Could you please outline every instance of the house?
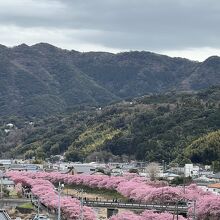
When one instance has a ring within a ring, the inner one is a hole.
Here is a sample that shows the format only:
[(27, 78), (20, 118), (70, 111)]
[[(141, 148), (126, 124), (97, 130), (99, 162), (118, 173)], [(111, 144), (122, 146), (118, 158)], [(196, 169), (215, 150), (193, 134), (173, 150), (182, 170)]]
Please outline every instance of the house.
[(14, 190), (15, 186), (15, 185), (14, 181), (11, 180), (7, 178), (1, 178), (0, 183), (0, 185), (4, 186), (2, 187), (10, 191)]
[(7, 169), (11, 166), (12, 162), (10, 159), (0, 159), (0, 169), (3, 169), (1, 170), (6, 169)]
[(9, 169), (15, 171), (29, 171), (36, 172), (40, 170), (39, 165), (33, 164), (12, 164)]
[(167, 173), (168, 172), (174, 173), (180, 175), (184, 174), (184, 167), (174, 166), (172, 167), (169, 168), (171, 169), (166, 169)]
[(0, 186), (1, 186), (6, 189), (11, 190), (13, 190), (15, 186), (15, 183), (6, 176), (5, 175), (1, 170), (0, 173)]
[(164, 174), (160, 177), (162, 177), (168, 180), (172, 180), (178, 177), (180, 177), (180, 175), (173, 173), (162, 173)]
[(217, 182), (220, 182), (220, 172), (217, 173), (211, 176), (210, 177)]
[(55, 168), (56, 168), (61, 171), (66, 173), (77, 174), (92, 174), (97, 171), (98, 168), (104, 168), (101, 164), (93, 163), (60, 163), (59, 166), (59, 168), (55, 166), (52, 167)]
[(213, 171), (209, 170), (205, 170), (207, 169), (203, 170), (205, 169), (201, 170), (200, 169), (199, 174), (200, 176), (204, 176), (209, 177), (207, 176), (213, 175)]
[(121, 176), (123, 173), (122, 169), (118, 168), (115, 168), (111, 170), (111, 175), (114, 176)]
[(86, 164), (73, 164), (73, 166), (75, 174), (83, 174), (81, 173), (86, 174), (91, 174), (95, 172), (97, 167), (98, 166), (92, 165), (94, 164), (90, 164), (84, 163)]
[(215, 180), (212, 179), (204, 175), (203, 175), (199, 177), (194, 179), (194, 182), (198, 184), (201, 184), (206, 185), (211, 183), (215, 183)]
[(220, 183), (216, 183), (208, 185), (208, 191), (209, 191), (217, 195), (220, 195)]
[(5, 176), (4, 172), (0, 170), (0, 178), (3, 178)]

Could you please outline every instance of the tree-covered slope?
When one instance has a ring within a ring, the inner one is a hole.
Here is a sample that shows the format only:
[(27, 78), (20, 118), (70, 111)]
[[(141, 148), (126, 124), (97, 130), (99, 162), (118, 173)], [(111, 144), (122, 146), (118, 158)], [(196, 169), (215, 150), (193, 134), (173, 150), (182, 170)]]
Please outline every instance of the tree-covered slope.
[(169, 91), (191, 91), (207, 87), (211, 85), (218, 85), (220, 81), (219, 75), (220, 71), (220, 57), (212, 57), (202, 63), (192, 61), (180, 58), (172, 58), (167, 56), (146, 52), (127, 52), (115, 54), (102, 52), (95, 52), (83, 53), (75, 51), (64, 50), (45, 43), (41, 43), (32, 46), (28, 46), (24, 44), (11, 48), (0, 46), (0, 116), (9, 116), (14, 115), (32, 117), (42, 117), (72, 109), (79, 105), (96, 106), (101, 106), (129, 98), (132, 98), (148, 94), (157, 94)]
[(214, 132), (211, 132), (203, 136), (202, 136), (191, 143), (185, 150), (185, 155), (193, 161), (191, 162), (197, 163), (206, 162), (204, 163), (210, 164), (215, 161), (216, 161), (220, 162), (220, 130), (218, 130)]
[[(29, 123), (26, 119), (16, 118), (3, 118), (0, 124), (1, 128), (1, 142), (2, 156), (9, 155), (25, 155), (25, 157), (31, 157), (44, 158), (53, 155), (65, 153), (66, 159), (76, 161), (85, 159), (95, 152), (97, 156), (103, 151), (108, 152), (108, 158), (112, 154), (114, 155), (135, 157), (140, 160), (155, 161), (160, 161), (164, 160), (169, 162), (174, 160), (180, 162), (188, 159), (192, 159), (190, 155), (184, 155), (184, 149), (197, 139), (209, 133), (220, 129), (220, 88), (216, 87), (199, 93), (189, 94), (168, 93), (164, 95), (152, 95), (121, 102), (101, 108), (84, 107), (79, 109), (75, 109), (75, 113), (61, 114), (40, 120), (35, 119), (34, 123)], [(4, 130), (9, 122), (15, 124), (17, 128), (13, 128), (6, 134)], [(206, 163), (210, 158), (202, 158), (199, 162)]]
[(0, 52), (0, 115), (8, 115), (35, 116), (39, 117), (64, 111), (69, 108), (79, 105), (97, 105), (109, 103), (114, 100), (119, 100), (116, 96), (99, 85), (85, 74), (80, 71), (71, 61), (69, 52), (57, 48), (49, 45), (44, 45), (41, 49), (37, 46), (29, 47), (26, 45), (21, 45), (14, 48), (3, 48)]
[(143, 95), (147, 93), (159, 93), (171, 90), (179, 90), (176, 85), (190, 75), (193, 70), (198, 64), (198, 63), (179, 58), (170, 58), (170, 57), (143, 51), (141, 52), (133, 51), (135, 52), (126, 52), (117, 54), (101, 53), (92, 53), (74, 54), (74, 58), (73, 60), (76, 66), (101, 85), (113, 93), (122, 98), (135, 97)]
[(186, 89), (190, 89), (195, 90), (203, 89), (209, 87), (213, 85), (218, 85), (220, 80), (220, 58), (217, 56), (212, 56), (208, 58), (208, 59), (201, 63), (200, 62), (188, 77), (187, 77), (182, 81), (180, 86), (181, 86)]

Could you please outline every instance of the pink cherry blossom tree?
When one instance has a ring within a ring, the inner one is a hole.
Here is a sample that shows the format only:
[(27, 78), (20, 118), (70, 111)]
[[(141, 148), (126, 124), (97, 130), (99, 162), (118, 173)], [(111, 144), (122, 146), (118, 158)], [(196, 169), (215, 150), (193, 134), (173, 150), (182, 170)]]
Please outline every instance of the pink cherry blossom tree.
[[(196, 201), (196, 214), (197, 218), (202, 220), (213, 219), (215, 220), (220, 219), (220, 201), (219, 196), (214, 195), (209, 192), (206, 192), (199, 188), (194, 184), (187, 186), (184, 191), (182, 187), (172, 187), (168, 186), (163, 182), (146, 181), (145, 179), (134, 174), (130, 175), (130, 174), (120, 177), (112, 177), (101, 175), (83, 175), (85, 174), (75, 175), (64, 174), (57, 172), (48, 173), (46, 172), (8, 172), (7, 175), (16, 182), (14, 183), (30, 187), (33, 194), (39, 197), (42, 203), (49, 207), (57, 209), (58, 196), (54, 188), (53, 184), (60, 182), (64, 182), (65, 184), (82, 185), (95, 188), (115, 190), (126, 197), (138, 201), (148, 203), (175, 203), (178, 201), (183, 200)], [(79, 206), (80, 204), (78, 200), (64, 197), (61, 201), (62, 207), (62, 212), (69, 218), (73, 219), (79, 217)], [(142, 215), (136, 215), (130, 212), (126, 212), (124, 215), (120, 214), (112, 218), (112, 220), (125, 219), (162, 219), (170, 219), (166, 216), (171, 215), (168, 213), (161, 213), (161, 214), (149, 212), (143, 212)], [(85, 213), (86, 219), (93, 219), (95, 215), (89, 207), (84, 207), (83, 210)], [(192, 206), (189, 209), (189, 215), (192, 215)], [(148, 217), (151, 215), (157, 217)]]

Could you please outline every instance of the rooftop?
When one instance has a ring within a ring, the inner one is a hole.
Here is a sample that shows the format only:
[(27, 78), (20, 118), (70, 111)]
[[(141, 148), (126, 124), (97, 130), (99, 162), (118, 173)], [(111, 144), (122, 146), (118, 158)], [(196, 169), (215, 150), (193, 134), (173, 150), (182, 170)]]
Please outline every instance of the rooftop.
[(0, 220), (11, 220), (11, 219), (5, 210), (0, 209)]
[(215, 188), (220, 189), (220, 183), (216, 183), (208, 185), (209, 188)]
[(213, 178), (220, 179), (220, 172), (219, 172), (215, 174), (214, 173)]

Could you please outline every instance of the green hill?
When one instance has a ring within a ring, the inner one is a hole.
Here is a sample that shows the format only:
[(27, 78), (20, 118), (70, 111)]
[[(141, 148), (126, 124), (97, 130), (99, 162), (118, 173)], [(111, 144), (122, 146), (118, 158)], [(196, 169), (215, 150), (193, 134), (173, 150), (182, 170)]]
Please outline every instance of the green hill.
[(0, 45), (0, 116), (12, 116), (35, 117), (39, 118), (74, 109), (78, 106), (102, 106), (122, 100), (136, 97), (148, 94), (159, 94), (171, 91), (192, 91), (205, 88), (214, 85), (219, 85), (220, 81), (220, 57), (212, 57), (201, 63), (179, 58), (174, 58), (144, 51), (140, 52), (134, 51), (115, 54), (102, 52), (93, 52), (83, 53), (75, 51), (64, 50), (45, 43), (40, 43), (32, 46), (28, 46), (24, 44), (11, 48)]
[[(42, 119), (36, 119), (32, 124), (26, 119), (16, 117), (6, 118), (2, 118), (0, 125), (1, 129), (0, 137), (1, 141), (2, 157), (17, 155), (25, 155), (26, 158), (34, 156), (38, 158), (45, 158), (53, 155), (65, 153), (66, 159), (75, 161), (87, 159), (94, 155), (102, 159), (102, 152), (106, 152), (107, 159), (113, 159), (116, 157), (134, 157), (140, 160), (155, 161), (163, 161), (170, 162), (174, 160), (180, 163), (185, 160), (191, 159), (196, 162), (206, 163), (212, 161), (213, 158), (209, 158), (209, 154), (203, 154), (199, 161), (195, 161), (191, 154), (184, 154), (185, 150), (187, 146), (194, 146), (194, 141), (210, 132), (216, 131), (220, 129), (220, 87), (213, 88), (197, 93), (192, 94), (168, 93), (164, 95), (150, 95), (139, 98), (124, 101), (101, 108), (87, 107), (81, 107), (70, 113), (56, 115)], [(5, 134), (4, 130), (9, 122), (17, 126)]]
[(211, 132), (197, 139), (190, 144), (185, 150), (185, 155), (193, 161), (191, 162), (198, 163), (203, 163), (210, 164), (218, 162), (220, 162), (220, 130), (218, 130), (214, 132)]
[[(96, 157), (111, 159), (119, 157), (134, 157), (140, 160), (157, 161), (164, 160), (168, 162), (175, 160), (181, 162), (191, 159), (195, 161), (195, 154), (188, 154), (183, 150), (197, 139), (209, 133), (220, 129), (220, 115), (219, 111), (220, 91), (219, 87), (206, 88), (220, 84), (220, 58), (216, 56), (211, 57), (203, 62), (194, 62), (186, 59), (170, 57), (153, 53), (142, 51), (125, 52), (116, 54), (101, 52), (90, 52), (86, 53), (64, 50), (45, 43), (41, 43), (32, 46), (28, 46), (24, 44), (11, 48), (0, 45), (0, 153), (2, 158), (18, 156), (44, 158), (63, 153), (68, 160), (83, 160)], [(210, 163), (212, 159), (200, 157), (198, 161), (204, 163)], [(207, 89), (199, 93), (200, 89)]]

